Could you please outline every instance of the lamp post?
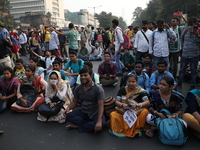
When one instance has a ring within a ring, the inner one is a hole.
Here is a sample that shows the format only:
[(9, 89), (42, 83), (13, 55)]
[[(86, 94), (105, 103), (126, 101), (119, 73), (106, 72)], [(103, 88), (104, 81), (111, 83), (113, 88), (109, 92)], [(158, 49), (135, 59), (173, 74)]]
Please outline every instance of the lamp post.
[(99, 7), (101, 7), (101, 4), (100, 6), (92, 7), (87, 7), (89, 8), (93, 8), (94, 10), (94, 27), (96, 30), (96, 26), (95, 13), (95, 9)]

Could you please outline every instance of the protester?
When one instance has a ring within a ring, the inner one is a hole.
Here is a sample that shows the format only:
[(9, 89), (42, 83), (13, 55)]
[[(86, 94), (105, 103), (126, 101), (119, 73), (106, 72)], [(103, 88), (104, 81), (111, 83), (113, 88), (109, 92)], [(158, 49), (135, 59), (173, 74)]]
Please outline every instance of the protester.
[[(80, 73), (81, 84), (76, 87), (73, 100), (69, 106), (65, 111), (66, 113), (66, 120), (72, 123), (66, 126), (67, 129), (75, 128), (79, 128), (79, 132), (90, 132), (94, 131), (95, 133), (99, 131), (104, 127), (105, 123), (105, 116), (103, 115), (104, 107), (104, 101), (105, 97), (103, 88), (99, 85), (92, 82), (92, 70), (86, 69), (88, 68), (85, 68), (81, 69), (79, 73)], [(82, 109), (75, 110), (70, 113), (68, 112), (71, 110), (76, 107), (78, 101), (80, 101), (80, 104)]]
[(19, 29), (19, 35), (20, 33), (19, 38), (19, 42), (21, 46), (21, 48), (20, 52), (22, 56), (26, 56), (26, 49), (27, 51), (26, 47), (27, 41), (27, 37), (23, 30), (21, 29)]
[(58, 34), (54, 31), (56, 31), (55, 28), (51, 27), (50, 30), (51, 34), (50, 35), (49, 45), (49, 49), (51, 52), (51, 54), (57, 57), (58, 57), (58, 52), (56, 51), (60, 49), (60, 42), (59, 44)]
[[(61, 56), (62, 58), (66, 57), (67, 59), (68, 55), (66, 47), (67, 40), (66, 36), (58, 35), (59, 42), (60, 44), (60, 48)], [(59, 30), (59, 32), (64, 33), (64, 30)]]
[(33, 75), (37, 76), (41, 76), (44, 80), (45, 79), (46, 71), (44, 68), (39, 66), (37, 57), (31, 57), (29, 60), (30, 65), (34, 66), (35, 68), (35, 74)]
[[(91, 61), (84, 61), (84, 68), (87, 68), (92, 70), (92, 81), (96, 84), (100, 84), (99, 78), (99, 74), (98, 74), (94, 72), (93, 72), (92, 68), (93, 70), (93, 65)], [(80, 75), (79, 73), (76, 83), (77, 84), (79, 84), (77, 85), (81, 84)]]
[(14, 76), (14, 73), (12, 69), (13, 68), (7, 67), (6, 66), (3, 70), (3, 73), (4, 77), (0, 78), (0, 112), (4, 110), (6, 108), (10, 108), (13, 103), (17, 100), (17, 88), (19, 83), (18, 78), (17, 80)]
[(143, 20), (142, 23), (142, 30), (138, 31), (135, 38), (134, 47), (136, 51), (136, 60), (142, 60), (142, 57), (146, 54), (148, 53), (149, 49), (149, 44), (150, 38), (152, 34), (152, 31), (148, 29), (148, 22), (147, 20)]
[[(56, 60), (52, 63), (53, 67), (53, 70), (55, 70), (59, 72), (62, 80), (66, 80), (69, 81), (69, 78), (66, 76), (65, 75), (67, 72), (63, 70), (62, 69), (62, 63), (60, 61)], [(51, 73), (50, 72), (50, 74), (51, 74)], [(47, 79), (47, 81), (48, 81), (48, 80)]]
[(15, 67), (13, 69), (14, 73), (14, 77), (18, 79), (22, 79), (25, 75), (25, 72), (24, 63), (22, 59), (17, 59), (15, 62)]
[(86, 43), (87, 41), (87, 34), (84, 28), (85, 27), (81, 27), (81, 32), (80, 30), (81, 38), (81, 43), (80, 41), (81, 45)]
[[(150, 81), (149, 83), (152, 90), (156, 90), (159, 89), (159, 85), (161, 78), (165, 76), (169, 76), (174, 79), (174, 77), (173, 76), (170, 72), (166, 71), (167, 66), (167, 62), (166, 61), (161, 59), (162, 60), (159, 60), (157, 64), (158, 68), (157, 66), (157, 71), (156, 71), (151, 74)], [(174, 80), (174, 89), (176, 86), (176, 81)]]
[(179, 91), (182, 87), (182, 84), (185, 73), (189, 63), (190, 65), (191, 75), (190, 86), (190, 90), (195, 89), (196, 85), (196, 79), (197, 75), (196, 73), (199, 57), (199, 53), (200, 35), (199, 31), (195, 27), (196, 21), (197, 23), (197, 18), (195, 17), (190, 17), (188, 20), (188, 27), (184, 32), (182, 36), (182, 48), (181, 65), (179, 75), (178, 84), (177, 88)]
[[(56, 106), (56, 102), (52, 102), (52, 101), (57, 99), (62, 100), (65, 102), (63, 106), (65, 108), (61, 108), (60, 112), (55, 116), (50, 116), (52, 117), (48, 118), (48, 121), (57, 121), (60, 123), (64, 123), (66, 118), (65, 117), (63, 114), (65, 110), (68, 106), (73, 98), (73, 95), (70, 86), (69, 82), (65, 82), (65, 81), (61, 79), (60, 73), (57, 71), (52, 71), (49, 76), (48, 83), (45, 90), (45, 102), (50, 105), (50, 108), (52, 108)], [(42, 115), (39, 112), (38, 115), (37, 120), (42, 121), (47, 121), (47, 117)]]
[[(27, 65), (25, 71), (26, 69), (26, 77), (23, 78), (18, 86), (17, 91), (17, 97), (18, 101), (13, 104), (12, 103), (11, 109), (17, 112), (26, 112), (37, 111), (37, 109), (44, 101), (44, 97), (43, 93), (45, 88), (47, 84), (45, 80), (41, 77), (39, 76), (35, 76), (35, 67), (31, 65)], [(32, 89), (30, 92), (29, 89)], [(24, 84), (22, 83), (26, 83), (27, 84)]]
[(182, 117), (183, 119), (188, 125), (192, 130), (192, 131), (194, 134), (195, 135), (199, 138), (200, 138), (200, 91), (198, 89), (194, 89), (190, 91), (189, 91), (186, 96), (185, 101), (187, 105), (185, 112)]
[(149, 28), (152, 32), (153, 31), (157, 29), (156, 23), (152, 21), (150, 21), (148, 25), (148, 30)]
[(83, 68), (84, 64), (84, 61), (77, 59), (77, 55), (76, 51), (70, 51), (69, 54), (70, 58), (70, 62), (69, 60), (65, 65), (65, 66), (64, 70), (68, 70), (70, 67), (70, 72), (69, 72), (65, 74), (69, 79), (70, 83), (70, 87), (74, 87), (77, 80), (78, 74), (79, 76), (79, 71)]
[[(136, 87), (137, 83), (137, 76), (133, 74), (132, 74), (128, 76), (127, 81), (127, 86), (121, 88), (118, 92), (115, 103), (118, 108), (120, 108), (115, 111), (111, 112), (110, 117), (110, 133), (118, 137), (127, 137), (125, 136), (132, 138), (138, 134), (141, 138), (142, 134), (141, 130), (145, 125), (146, 119), (145, 119), (148, 114), (148, 110), (146, 109), (149, 105), (149, 99), (145, 90), (139, 87)], [(133, 126), (129, 128), (128, 124), (124, 121), (123, 116), (121, 113), (127, 110), (128, 108), (137, 111), (136, 116), (137, 114), (137, 119)], [(122, 111), (122, 112), (117, 110), (120, 110), (121, 107)]]
[(86, 47), (85, 43), (82, 43), (81, 45), (81, 49), (80, 49), (78, 54), (78, 58), (84, 60), (84, 61), (89, 59), (89, 53), (87, 48)]
[(116, 85), (118, 81), (118, 77), (116, 77), (117, 73), (117, 71), (116, 64), (110, 61), (111, 57), (110, 53), (106, 52), (104, 54), (104, 62), (100, 64), (98, 68), (98, 72), (100, 77), (100, 82), (103, 86), (107, 86), (111, 85), (116, 86)]
[[(150, 128), (146, 130), (146, 135), (150, 137), (152, 137), (154, 136), (154, 132), (156, 129), (156, 120), (159, 116), (160, 117), (164, 119), (167, 117), (168, 118), (174, 118), (180, 116), (182, 111), (182, 102), (184, 98), (184, 96), (180, 93), (174, 90), (173, 91), (174, 85), (174, 80), (172, 77), (168, 76), (164, 76), (160, 81), (158, 87), (159, 85), (159, 90), (151, 92), (150, 99), (151, 107), (149, 108), (150, 114), (149, 113), (146, 119), (147, 123), (152, 126)], [(163, 113), (159, 112), (162, 110), (161, 109), (166, 109), (173, 115), (169, 115), (165, 116)]]
[(122, 57), (122, 63), (124, 64), (125, 68), (123, 68), (124, 73), (126, 71), (132, 71), (134, 67), (135, 63), (135, 58), (131, 53), (130, 55), (130, 50), (129, 49), (125, 49), (124, 51), (124, 55)]
[(101, 57), (102, 53), (102, 49), (97, 42), (96, 44), (95, 42), (95, 46), (92, 46), (89, 42), (89, 46), (92, 48), (93, 54), (93, 56), (90, 56), (89, 59), (91, 61), (98, 60), (102, 60), (102, 55)]
[(122, 46), (124, 42), (123, 33), (122, 29), (117, 25), (119, 25), (119, 21), (115, 19), (113, 20), (112, 21), (112, 25), (115, 30), (114, 29), (115, 44), (115, 60), (117, 67), (117, 71), (118, 75), (122, 75), (122, 70), (124, 67), (125, 66), (121, 63), (120, 59)]
[(149, 78), (153, 72), (156, 71), (156, 68), (153, 68), (153, 65), (152, 58), (151, 54), (145, 54), (143, 57), (144, 68), (143, 71), (148, 74)]
[(49, 50), (49, 43), (51, 34), (49, 29), (46, 25), (43, 30), (44, 38), (45, 50)]
[(36, 33), (32, 33), (32, 35), (30, 39), (29, 38), (29, 43), (30, 47), (34, 50), (35, 54), (36, 52), (39, 56), (40, 54), (40, 44), (39, 44), (41, 41), (39, 35), (38, 37)]
[(166, 24), (164, 20), (158, 20), (157, 23), (157, 27), (159, 27), (155, 30), (153, 32), (150, 39), (149, 53), (153, 55), (154, 57), (154, 67), (157, 68), (157, 64), (160, 59), (162, 59), (166, 61), (168, 65), (169, 59), (169, 50), (168, 41), (176, 41), (176, 33), (170, 28), (168, 24)]

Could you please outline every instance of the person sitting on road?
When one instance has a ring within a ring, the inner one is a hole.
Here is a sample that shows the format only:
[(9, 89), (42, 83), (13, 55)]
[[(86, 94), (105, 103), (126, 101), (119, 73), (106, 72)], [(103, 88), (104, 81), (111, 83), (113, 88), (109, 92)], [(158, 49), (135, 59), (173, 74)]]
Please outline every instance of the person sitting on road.
[(17, 96), (18, 100), (13, 104), (12, 103), (11, 109), (17, 112), (26, 112), (37, 111), (37, 109), (44, 101), (44, 94), (43, 96), (44, 90), (47, 84), (45, 80), (41, 77), (39, 76), (35, 76), (35, 67), (31, 65), (27, 65), (25, 70), (26, 72), (26, 77), (24, 77), (21, 81), (20, 79), (20, 83), (18, 86), (17, 92)]
[(145, 89), (149, 95), (151, 89), (149, 85), (149, 76), (144, 72), (143, 71), (144, 67), (144, 63), (142, 61), (138, 60), (137, 62), (136, 60), (135, 66), (135, 70), (129, 73), (128, 75), (131, 74), (135, 74), (137, 77), (137, 81), (138, 79), (137, 83), (137, 87), (141, 87)]
[(67, 72), (63, 70), (62, 69), (62, 65), (60, 61), (55, 60), (53, 63), (53, 70), (55, 70), (59, 72), (60, 72), (61, 78), (62, 80), (66, 80), (69, 81), (69, 78), (66, 76), (65, 75)]
[(65, 69), (65, 71), (69, 69), (70, 69), (70, 72), (65, 74), (69, 79), (70, 83), (70, 87), (74, 87), (76, 83), (77, 79), (77, 78), (79, 74), (80, 69), (82, 69), (84, 65), (84, 61), (83, 61), (79, 59), (77, 59), (77, 53), (74, 51), (70, 51), (69, 55), (70, 57), (70, 61), (68, 61), (65, 65), (64, 71)]
[(44, 68), (39, 66), (37, 57), (31, 57), (29, 60), (30, 65), (34, 66), (35, 68), (35, 76), (41, 76), (44, 80), (45, 78), (46, 72), (45, 74), (46, 70)]
[(84, 60), (84, 61), (89, 59), (89, 53), (87, 48), (86, 47), (85, 43), (82, 43), (81, 45), (81, 49), (80, 49), (78, 54), (78, 58)]
[(93, 56), (90, 56), (89, 59), (90, 61), (95, 60), (102, 60), (102, 55), (101, 57), (102, 53), (102, 49), (97, 42), (96, 44), (95, 42), (95, 46), (92, 46), (90, 42), (89, 41), (89, 45), (92, 49)]
[(153, 68), (153, 65), (152, 58), (151, 54), (145, 54), (143, 57), (144, 69), (143, 70), (150, 78), (151, 76), (151, 75), (155, 70), (156, 72), (156, 68)]
[[(166, 61), (161, 59), (161, 60), (158, 61), (157, 65), (158, 67), (156, 72), (155, 70), (155, 72), (151, 74), (150, 81), (150, 87), (152, 90), (156, 90), (159, 89), (159, 85), (161, 78), (165, 76), (169, 76), (173, 78), (174, 79), (174, 78), (172, 74), (170, 72), (166, 71), (167, 66), (167, 62)], [(176, 81), (174, 80), (174, 89), (176, 85)]]
[(110, 53), (106, 52), (104, 54), (104, 59), (105, 61), (99, 65), (98, 70), (98, 71), (100, 78), (100, 83), (104, 86), (114, 85), (114, 86), (116, 85), (118, 81), (118, 77), (116, 77), (117, 73), (117, 71), (116, 64), (110, 61), (111, 58), (109, 57), (111, 56)]
[[(105, 123), (105, 116), (103, 115), (104, 109), (104, 102), (105, 96), (103, 88), (99, 85), (94, 83), (92, 80), (92, 70), (91, 70), (87, 68), (82, 68), (79, 73), (80, 75), (81, 84), (76, 87), (74, 94), (74, 98), (70, 105), (69, 106), (65, 111), (66, 116), (66, 120), (72, 123), (66, 126), (67, 129), (76, 128), (78, 128), (79, 132), (90, 132), (95, 131), (95, 133), (99, 131), (104, 127)], [(76, 107), (76, 106), (79, 100), (82, 109), (75, 110), (69, 113), (69, 111)]]
[[(65, 107), (61, 109), (59, 113), (55, 116), (50, 116), (52, 117), (48, 118), (48, 121), (57, 121), (60, 123), (64, 123), (66, 118), (65, 117), (63, 114), (65, 109), (67, 108), (73, 98), (73, 95), (70, 86), (69, 82), (67, 81), (62, 80), (59, 72), (54, 70), (50, 73), (48, 81), (48, 85), (46, 86), (45, 93), (45, 102), (50, 105), (51, 108), (55, 107), (56, 103), (54, 102), (52, 102), (52, 100), (57, 98), (60, 100), (66, 101), (64, 102), (66, 103), (62, 106)], [(47, 117), (42, 115), (39, 112), (38, 115), (37, 120), (42, 121), (47, 121)]]
[(15, 63), (15, 67), (13, 68), (14, 74), (14, 76), (18, 79), (22, 79), (25, 75), (25, 71), (24, 64), (22, 63), (24, 63), (22, 59), (17, 59)]
[(6, 108), (10, 108), (10, 107), (17, 99), (17, 88), (19, 83), (18, 79), (14, 77), (14, 73), (12, 69), (13, 68), (7, 67), (5, 67), (3, 71), (4, 77), (0, 78), (0, 112), (4, 110)]
[[(150, 104), (147, 92), (143, 89), (143, 88), (135, 86), (137, 85), (137, 76), (133, 74), (129, 74), (127, 79), (127, 83), (125, 87), (120, 88), (117, 95), (115, 103), (117, 107), (117, 111), (115, 111), (111, 112), (110, 117), (110, 133), (116, 136), (121, 137), (128, 137), (132, 138), (137, 134), (141, 137), (142, 135), (140, 134), (142, 134), (140, 129), (144, 128), (146, 123), (146, 117), (148, 114), (148, 110), (146, 109)], [(127, 123), (125, 122), (123, 118), (123, 113), (128, 109), (133, 109), (136, 113), (137, 117), (136, 121), (132, 127), (129, 127)]]
[[(92, 72), (92, 81), (96, 84), (100, 84), (99, 77), (100, 76), (96, 73)], [(93, 72), (92, 68), (93, 70), (93, 65), (91, 61), (85, 61), (84, 64), (84, 68), (87, 68), (92, 70)], [(76, 84), (79, 85), (81, 84), (80, 78), (80, 74), (79, 73)]]
[(159, 85), (159, 90), (153, 91), (152, 91), (150, 95), (150, 99), (151, 107), (149, 108), (150, 114), (146, 118), (147, 123), (150, 125), (149, 129), (146, 129), (146, 135), (150, 137), (152, 137), (154, 136), (154, 132), (157, 128), (156, 127), (156, 119), (159, 117), (164, 118), (162, 119), (166, 118), (163, 113), (159, 112), (162, 110), (160, 109), (166, 109), (173, 115), (167, 115), (168, 118), (174, 118), (180, 116), (182, 111), (182, 101), (184, 98), (184, 96), (180, 93), (177, 91), (173, 90), (174, 84), (174, 80), (172, 77), (168, 76), (164, 76), (160, 81), (158, 87)]
[(187, 107), (185, 111), (185, 112), (182, 117), (183, 119), (188, 125), (192, 130), (195, 136), (198, 136), (196, 137), (200, 138), (200, 91), (198, 89), (194, 89), (188, 92), (186, 97), (185, 99), (186, 105), (187, 103)]
[(132, 54), (131, 56), (129, 49), (125, 49), (124, 51), (124, 55), (122, 57), (122, 63), (124, 64), (125, 68), (123, 68), (124, 73), (126, 71), (132, 71), (134, 67), (135, 62), (135, 58)]

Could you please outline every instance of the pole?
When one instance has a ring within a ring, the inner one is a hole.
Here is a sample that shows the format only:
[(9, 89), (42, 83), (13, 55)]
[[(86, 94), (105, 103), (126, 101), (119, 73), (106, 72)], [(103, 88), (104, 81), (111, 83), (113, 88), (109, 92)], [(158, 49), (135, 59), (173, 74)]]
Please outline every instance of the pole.
[(101, 7), (101, 4), (100, 6), (92, 7), (87, 7), (89, 8), (93, 8), (94, 10), (94, 27), (96, 30), (96, 25), (95, 12), (95, 8)]

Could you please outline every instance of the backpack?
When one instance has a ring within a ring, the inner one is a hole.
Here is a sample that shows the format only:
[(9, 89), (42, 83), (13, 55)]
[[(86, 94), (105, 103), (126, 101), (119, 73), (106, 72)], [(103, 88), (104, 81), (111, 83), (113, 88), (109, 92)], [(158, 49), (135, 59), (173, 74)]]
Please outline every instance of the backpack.
[[(126, 84), (127, 78), (129, 74), (136, 74), (136, 72), (134, 71), (132, 71), (128, 73), (121, 78), (120, 83), (120, 87), (125, 86), (126, 86)], [(144, 72), (142, 70), (142, 76), (144, 80), (145, 81), (146, 80), (146, 76)], [(145, 82), (144, 83), (144, 88), (145, 86)]]
[[(122, 45), (124, 49), (130, 49), (131, 45), (130, 37), (125, 33), (122, 31), (123, 30), (119, 28), (123, 34), (124, 43)], [(117, 33), (117, 32), (116, 31), (116, 33)]]
[(26, 78), (21, 79), (23, 80), (23, 81), (20, 86), (20, 91), (23, 96), (23, 100), (24, 99), (29, 101), (29, 107), (34, 103), (37, 97), (37, 90), (36, 90), (34, 85), (33, 82), (37, 77), (38, 76), (34, 76), (31, 80), (29, 80)]
[(103, 35), (103, 41), (105, 42), (109, 42), (108, 36), (108, 32), (105, 32)]
[[(156, 119), (156, 123), (158, 130), (159, 135), (159, 139), (163, 144), (170, 145), (182, 145), (186, 143), (187, 137), (187, 131), (185, 126), (182, 120), (178, 117), (174, 118), (164, 118), (166, 119), (158, 118)], [(168, 110), (164, 109), (163, 108), (160, 112), (167, 115), (171, 115), (171, 114)]]
[(97, 33), (94, 31), (93, 30), (94, 34), (94, 40), (96, 41), (98, 37)]
[[(158, 77), (159, 73), (160, 72), (156, 71), (154, 73), (156, 76), (156, 81), (155, 79), (156, 83), (158, 81)], [(168, 76), (168, 72), (166, 71), (164, 71), (164, 76)]]
[(13, 44), (12, 47), (10, 47), (13, 53), (18, 53), (19, 49), (20, 49), (19, 44), (19, 43), (16, 39), (11, 36), (10, 37), (10, 38)]

